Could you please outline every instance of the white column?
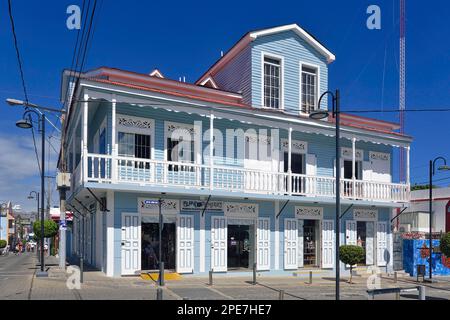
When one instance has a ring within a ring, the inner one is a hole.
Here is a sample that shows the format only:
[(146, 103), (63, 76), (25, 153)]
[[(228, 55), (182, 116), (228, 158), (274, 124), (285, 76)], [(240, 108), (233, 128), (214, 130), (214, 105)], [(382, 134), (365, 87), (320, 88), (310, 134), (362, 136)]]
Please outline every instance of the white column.
[(111, 172), (111, 179), (114, 184), (117, 180), (117, 161), (116, 157), (118, 156), (118, 150), (116, 142), (116, 135), (117, 137), (116, 128), (116, 100), (114, 97), (112, 100), (112, 106), (111, 113), (112, 111), (111, 120), (111, 151), (112, 155)]
[(354, 136), (352, 139), (352, 181), (352, 191), (354, 198), (356, 195), (356, 139)]
[(288, 187), (288, 192), (290, 196), (292, 193), (292, 169), (291, 171), (292, 164), (292, 160), (291, 156), (292, 150), (292, 127), (289, 127), (288, 134), (288, 183), (287, 181)]
[(210, 162), (210, 190), (212, 190), (214, 189), (213, 182), (214, 184), (213, 177), (214, 155), (213, 151), (214, 149), (214, 125), (214, 115), (211, 111), (210, 118), (210, 138), (209, 136), (210, 144), (209, 152)]
[(279, 256), (280, 251), (279, 234), (279, 218), (276, 217), (276, 216), (279, 212), (280, 208), (279, 207), (279, 201), (275, 201), (274, 205), (275, 211), (275, 248), (274, 252), (275, 256), (274, 267), (275, 270), (279, 270), (280, 265)]
[(82, 148), (83, 178), (83, 182), (87, 181), (88, 171), (88, 160), (87, 156), (88, 152), (88, 145), (87, 147), (88, 141), (88, 107), (89, 101), (88, 103), (89, 98), (88, 94), (84, 94), (83, 111), (82, 132)]
[(200, 217), (200, 268), (200, 272), (205, 272), (205, 244), (206, 246), (205, 239), (205, 217), (206, 216), (202, 215)]
[(114, 277), (114, 247), (115, 243), (114, 238), (115, 231), (114, 226), (114, 216), (115, 212), (114, 207), (114, 192), (111, 190), (107, 190), (107, 207), (110, 211), (106, 213), (106, 226), (107, 230), (106, 241), (106, 273), (108, 277)]
[(406, 147), (406, 184), (409, 185), (410, 185), (410, 146)]

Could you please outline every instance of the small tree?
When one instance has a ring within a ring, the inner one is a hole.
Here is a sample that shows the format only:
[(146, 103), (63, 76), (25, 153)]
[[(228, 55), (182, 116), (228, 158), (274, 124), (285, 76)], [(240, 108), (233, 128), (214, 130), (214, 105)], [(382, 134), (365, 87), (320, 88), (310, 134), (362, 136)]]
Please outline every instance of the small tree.
[[(51, 238), (55, 236), (58, 232), (58, 224), (52, 220), (44, 220), (44, 238)], [(35, 235), (36, 238), (39, 239), (41, 238), (41, 222), (39, 221), (35, 221), (33, 225), (33, 231)]]
[(450, 258), (450, 232), (448, 232), (442, 236), (440, 243), (440, 250), (446, 257)]
[(5, 240), (0, 240), (0, 249), (6, 247), (7, 243), (7, 241)]
[(346, 264), (350, 265), (350, 278), (349, 283), (352, 283), (352, 275), (353, 265), (354, 265), (362, 261), (363, 261), (365, 255), (365, 251), (362, 247), (354, 245), (344, 245), (339, 247), (339, 256), (341, 261)]

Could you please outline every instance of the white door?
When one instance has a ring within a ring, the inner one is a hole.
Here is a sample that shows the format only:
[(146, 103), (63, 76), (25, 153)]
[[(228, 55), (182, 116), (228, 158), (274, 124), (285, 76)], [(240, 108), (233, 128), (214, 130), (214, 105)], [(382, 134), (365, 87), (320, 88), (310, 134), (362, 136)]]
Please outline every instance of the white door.
[(227, 271), (227, 226), (225, 217), (212, 217), (211, 220), (211, 267), (214, 272), (220, 272)]
[(334, 220), (323, 220), (322, 223), (322, 268), (333, 268), (334, 258)]
[(176, 269), (178, 273), (192, 273), (194, 269), (194, 229), (193, 225), (194, 223), (194, 219), (193, 215), (179, 215), (177, 218), (177, 260)]
[(136, 274), (141, 268), (141, 227), (140, 216), (137, 214), (122, 213), (122, 226), (121, 249), (122, 275), (127, 275)]
[(385, 222), (377, 222), (377, 266), (386, 266), (387, 263), (386, 259), (387, 253), (388, 255), (387, 248), (387, 223)]
[(357, 222), (354, 220), (347, 220), (346, 223), (346, 244), (349, 245), (357, 245)]
[(257, 270), (270, 270), (270, 218), (258, 218), (257, 239)]
[(304, 265), (304, 220), (299, 219), (298, 222), (298, 267), (303, 267)]
[(374, 222), (366, 222), (366, 265), (373, 265), (374, 263)]
[(284, 269), (298, 269), (298, 236), (297, 223), (297, 219), (285, 219), (284, 238), (285, 238), (284, 243)]

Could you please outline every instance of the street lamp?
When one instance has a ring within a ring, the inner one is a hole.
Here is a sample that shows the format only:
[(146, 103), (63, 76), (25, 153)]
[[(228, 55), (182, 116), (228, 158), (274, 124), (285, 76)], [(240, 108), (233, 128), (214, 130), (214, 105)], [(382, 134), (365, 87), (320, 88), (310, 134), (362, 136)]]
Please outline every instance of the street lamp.
[[(27, 109), (24, 113), (22, 119), (16, 122), (16, 126), (23, 129), (29, 129), (33, 127), (31, 115), (34, 114), (38, 117), (38, 129), (41, 133), (41, 190), (40, 194), (41, 200), (41, 229), (41, 237), (40, 249), (41, 253), (40, 257), (40, 272), (35, 273), (37, 277), (44, 277), (48, 276), (44, 269), (44, 206), (45, 184), (44, 182), (45, 174), (45, 114), (40, 114), (32, 109)], [(10, 103), (12, 102), (7, 100), (13, 100), (13, 99), (6, 100)], [(28, 104), (21, 103), (25, 106)], [(18, 102), (14, 102), (15, 105)]]
[(432, 177), (434, 176), (435, 172), (435, 165), (437, 160), (442, 160), (444, 163), (444, 165), (438, 167), (438, 170), (450, 170), (450, 166), (448, 166), (445, 158), (441, 157), (437, 157), (433, 160), (430, 160), (429, 163), (429, 250), (430, 254), (429, 263), (429, 281), (432, 282), (432, 253), (433, 249), (432, 240), (432, 182)]
[[(27, 198), (30, 200), (35, 198), (37, 202), (37, 209), (36, 216), (37, 214), (36, 220), (37, 220), (39, 213), (39, 192), (35, 191), (31, 191), (29, 194), (29, 196)], [(39, 260), (39, 253), (36, 247), (36, 253)], [(34, 197), (33, 195), (34, 193)]]
[(328, 94), (332, 96), (332, 110), (331, 114), (334, 119), (335, 117), (335, 127), (336, 131), (335, 135), (336, 139), (336, 178), (335, 183), (336, 199), (335, 234), (335, 257), (336, 273), (335, 296), (336, 300), (340, 300), (340, 261), (339, 257), (340, 235), (340, 214), (341, 210), (340, 205), (340, 92), (337, 88), (335, 92), (329, 91), (324, 92), (320, 97), (318, 101), (318, 110), (310, 113), (309, 118), (316, 120), (320, 120), (329, 116), (329, 111), (320, 109), (321, 101), (324, 96)]

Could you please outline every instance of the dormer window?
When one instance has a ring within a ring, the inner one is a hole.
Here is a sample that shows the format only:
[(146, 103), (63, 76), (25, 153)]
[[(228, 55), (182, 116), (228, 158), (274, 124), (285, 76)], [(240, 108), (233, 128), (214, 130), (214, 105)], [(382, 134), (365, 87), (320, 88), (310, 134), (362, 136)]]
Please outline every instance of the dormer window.
[(316, 107), (318, 92), (318, 68), (306, 65), (302, 65), (301, 68), (301, 112), (308, 114), (312, 112)]
[(264, 107), (277, 109), (281, 107), (281, 59), (271, 58), (273, 57), (264, 56), (264, 86), (263, 90), (264, 98)]

